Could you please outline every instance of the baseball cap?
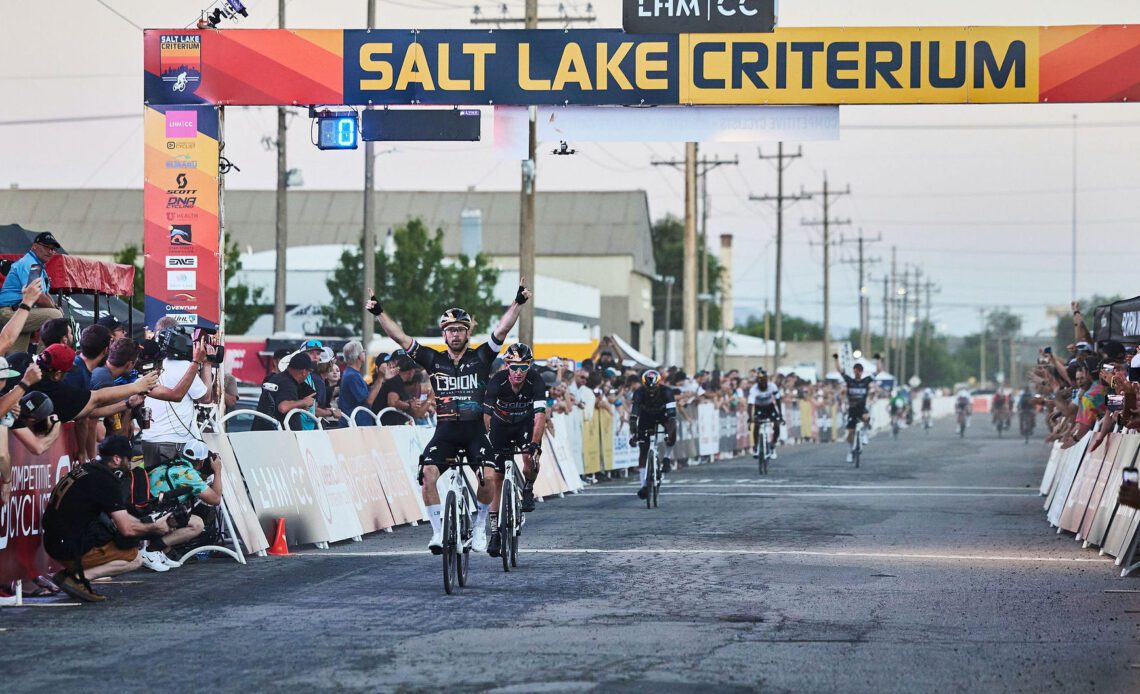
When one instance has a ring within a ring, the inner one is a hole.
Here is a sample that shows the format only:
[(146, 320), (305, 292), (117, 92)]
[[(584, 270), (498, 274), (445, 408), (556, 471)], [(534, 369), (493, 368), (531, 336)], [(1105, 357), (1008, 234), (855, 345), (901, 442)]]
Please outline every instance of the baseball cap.
[(334, 361), (335, 357), (333, 350), (329, 347), (323, 347), (321, 353), (319, 357), (319, 364), (325, 364)]
[(19, 418), (32, 418), (38, 421), (45, 419), (54, 412), (54, 404), (48, 395), (40, 391), (32, 391), (25, 394), (19, 402), (20, 408)]
[(313, 366), (312, 360), (306, 352), (296, 352), (285, 359), (282, 363), (282, 369), (312, 370)]
[(112, 435), (107, 437), (99, 444), (98, 449), (99, 458), (106, 460), (114, 456), (118, 456), (126, 458), (132, 458), (134, 450), (128, 438), (118, 435)]
[(1084, 341), (1076, 342), (1076, 347), (1078, 351), (1086, 351), (1091, 352), (1092, 348), (1090, 344)]
[(303, 342), (299, 348), (301, 350), (307, 351), (310, 350), (318, 350), (323, 349), (323, 344), (318, 340), (314, 339), (310, 339)]
[(210, 453), (208, 446), (203, 441), (193, 440), (184, 445), (182, 456), (192, 461), (201, 461), (207, 459)]
[(126, 329), (122, 322), (118, 320), (115, 316), (109, 314), (100, 318), (96, 323), (96, 324), (104, 327), (113, 333), (115, 331), (119, 329)]
[(57, 241), (51, 232), (41, 232), (33, 238), (33, 243), (39, 244), (59, 250), (63, 249), (62, 248), (61, 244)]
[(67, 345), (60, 343), (56, 343), (51, 345), (45, 349), (41, 355), (47, 368), (56, 371), (66, 372), (71, 369), (75, 359), (75, 350)]
[(400, 371), (406, 371), (413, 370), (416, 366), (416, 362), (405, 354), (394, 357)]
[(10, 367), (6, 358), (0, 356), (0, 378), (6, 379), (18, 377), (22, 375), (22, 372), (15, 370)]

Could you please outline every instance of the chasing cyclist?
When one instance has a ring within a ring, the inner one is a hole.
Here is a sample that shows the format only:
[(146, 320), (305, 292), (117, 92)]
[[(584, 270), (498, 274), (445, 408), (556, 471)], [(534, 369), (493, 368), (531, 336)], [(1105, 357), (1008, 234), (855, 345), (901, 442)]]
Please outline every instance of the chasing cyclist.
[(921, 410), (924, 427), (929, 428), (932, 415), (933, 391), (928, 387), (922, 392)]
[[(546, 419), (546, 389), (544, 381), (532, 367), (534, 354), (527, 344), (517, 343), (508, 347), (503, 358), (507, 368), (491, 376), (483, 402), (484, 424), (488, 432), (492, 458), (495, 464), (491, 477), (492, 497), (490, 504), (490, 528), (498, 528), (498, 512), (502, 490), (506, 460), (512, 456), (514, 447), (524, 447), (527, 452), (523, 454), (523, 475), (522, 512), (535, 511), (533, 484), (538, 474), (542, 440)], [(500, 533), (492, 531), (489, 538), (488, 553), (492, 556), (500, 556)]]
[[(856, 361), (852, 367), (853, 377), (844, 373), (837, 354), (833, 354), (837, 370), (843, 378), (846, 384), (848, 402), (847, 413), (847, 440), (849, 447), (846, 462), (853, 463), (853, 456), (849, 446), (854, 443), (854, 438), (858, 422), (869, 423), (870, 414), (866, 404), (873, 384), (873, 377), (864, 375), (864, 369), (861, 362)], [(875, 354), (876, 368), (881, 371), (880, 354)]]
[(646, 464), (652, 436), (659, 425), (664, 425), (666, 433), (665, 439), (666, 453), (663, 463), (667, 466), (676, 437), (676, 411), (675, 390), (661, 384), (661, 375), (659, 371), (650, 369), (642, 375), (643, 387), (636, 390), (631, 399), (632, 406), (629, 422), (631, 434), (630, 446), (639, 445), (639, 470), (641, 486), (637, 494), (640, 499), (647, 499), (648, 492)]
[[(508, 308), (486, 342), (475, 349), (468, 349), (475, 320), (462, 308), (447, 309), (438, 320), (447, 347), (441, 351), (422, 345), (407, 335), (395, 321), (384, 313), (374, 294), (365, 306), (375, 316), (385, 334), (405, 350), (410, 357), (426, 369), (437, 397), (437, 427), (421, 458), (422, 494), (433, 532), (428, 548), (434, 554), (442, 553), (442, 512), (436, 483), (449, 458), (464, 450), (469, 464), (492, 466), (483, 414), (483, 401), (492, 364), (531, 293), (525, 286), (525, 278), (521, 278), (515, 300)], [(488, 549), (486, 525), (492, 494), (491, 487), (484, 482), (480, 486), (477, 497), (478, 511), (472, 540), (473, 548), (480, 553)]]
[(779, 387), (769, 382), (768, 375), (762, 368), (758, 368), (756, 383), (751, 386), (747, 397), (749, 418), (753, 425), (753, 439), (756, 443), (756, 448), (759, 452), (760, 425), (764, 421), (772, 422), (772, 434), (768, 449), (770, 459), (776, 459), (776, 444), (779, 439), (780, 425), (783, 421), (782, 412), (782, 398)]
[(956, 395), (955, 409), (958, 426), (961, 434), (969, 424), (969, 417), (972, 412), (972, 399), (968, 390), (961, 388)]

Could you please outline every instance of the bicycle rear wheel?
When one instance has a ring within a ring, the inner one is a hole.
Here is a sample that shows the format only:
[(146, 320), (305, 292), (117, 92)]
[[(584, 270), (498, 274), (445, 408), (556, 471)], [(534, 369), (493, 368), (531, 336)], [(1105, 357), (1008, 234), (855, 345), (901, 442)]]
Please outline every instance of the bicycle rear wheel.
[(512, 480), (508, 477), (504, 480), (502, 492), (503, 507), (499, 517), (499, 526), (495, 531), (499, 533), (500, 547), (500, 554), (504, 572), (510, 572), (510, 540), (513, 533), (514, 524), (513, 513), (513, 496), (514, 492)]
[(456, 510), (455, 492), (449, 492), (444, 508), (443, 527), (443, 549), (442, 553), (444, 589), (447, 594), (452, 594), (458, 584), (457, 568), (458, 562), (458, 541), (455, 522)]
[(646, 480), (646, 499), (647, 509), (653, 509), (653, 496), (655, 487), (657, 462), (656, 457), (656, 451), (651, 448), (647, 459)]
[(510, 539), (511, 555), (511, 563), (512, 567), (518, 568), (518, 534), (512, 530)]
[(658, 499), (662, 476), (660, 465), (659, 462), (655, 467), (655, 471), (656, 475), (654, 481), (651, 491), (651, 495), (653, 502), (653, 507), (658, 508)]

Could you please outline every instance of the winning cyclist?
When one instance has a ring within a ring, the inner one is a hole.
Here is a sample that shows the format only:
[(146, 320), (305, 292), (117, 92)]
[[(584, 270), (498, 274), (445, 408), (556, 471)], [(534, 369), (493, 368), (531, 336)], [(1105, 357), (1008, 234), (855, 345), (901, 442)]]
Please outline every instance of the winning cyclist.
[(769, 455), (771, 459), (776, 459), (776, 443), (779, 439), (780, 425), (783, 421), (782, 412), (782, 400), (780, 390), (776, 385), (769, 382), (767, 373), (761, 368), (757, 368), (757, 381), (750, 389), (747, 397), (749, 418), (753, 423), (753, 438), (756, 442), (756, 448), (759, 449), (760, 425), (762, 421), (768, 421), (772, 423), (772, 435), (769, 447)]
[(532, 367), (533, 355), (529, 345), (517, 343), (507, 348), (504, 357), (506, 369), (493, 375), (488, 383), (483, 404), (484, 421), (491, 447), (491, 455), (496, 464), (491, 476), (492, 494), (489, 517), (491, 530), (487, 552), (492, 556), (500, 556), (500, 535), (494, 531), (498, 526), (498, 510), (502, 491), (506, 459), (513, 455), (512, 448), (523, 445), (528, 452), (523, 454), (523, 472), (525, 480), (523, 488), (522, 512), (535, 511), (533, 485), (538, 473), (541, 445), (546, 419), (546, 389), (544, 381)]
[(933, 391), (928, 387), (923, 391), (922, 395), (921, 410), (924, 423), (929, 421), (932, 415)]
[[(438, 320), (447, 348), (441, 351), (422, 345), (407, 335), (393, 319), (384, 313), (374, 294), (365, 307), (375, 316), (386, 335), (400, 345), (409, 356), (426, 369), (437, 397), (437, 427), (421, 458), (422, 495), (434, 531), (428, 548), (434, 555), (442, 552), (442, 513), (436, 482), (447, 464), (446, 460), (464, 450), (469, 464), (494, 466), (488, 455), (488, 439), (483, 419), (483, 401), (492, 364), (531, 293), (525, 286), (525, 279), (521, 277), (515, 300), (506, 311), (487, 341), (475, 349), (468, 349), (474, 321), (462, 308), (447, 309)], [(486, 551), (488, 542), (486, 524), (492, 491), (484, 482), (478, 491), (478, 512), (473, 535), (473, 548), (479, 552)]]
[(631, 433), (630, 446), (639, 445), (639, 469), (641, 486), (637, 494), (640, 499), (644, 499), (648, 496), (647, 473), (646, 467), (651, 438), (658, 426), (663, 424), (666, 430), (665, 443), (667, 448), (665, 462), (669, 459), (676, 436), (676, 413), (675, 390), (661, 384), (661, 375), (659, 371), (650, 369), (642, 375), (643, 387), (635, 391), (631, 401), (632, 405), (629, 423)]
[(1004, 424), (1008, 428), (1009, 411), (1010, 399), (1003, 388), (999, 386), (995, 392), (992, 400), (993, 420), (994, 425), (997, 426), (999, 422)]
[(959, 426), (964, 424), (968, 427), (969, 417), (972, 411), (972, 406), (971, 397), (968, 391), (964, 387), (958, 391), (956, 397), (955, 410)]
[[(862, 362), (856, 361), (853, 366), (853, 377), (844, 373), (837, 354), (833, 354), (837, 370), (843, 378), (846, 384), (848, 401), (847, 416), (847, 441), (849, 445), (853, 444), (857, 422), (861, 420), (865, 424), (869, 422), (870, 416), (867, 407), (867, 402), (873, 382), (873, 377), (864, 375)], [(877, 369), (881, 370), (880, 354), (873, 355), (876, 361)], [(853, 462), (853, 456), (850, 447), (845, 461), (849, 463)]]

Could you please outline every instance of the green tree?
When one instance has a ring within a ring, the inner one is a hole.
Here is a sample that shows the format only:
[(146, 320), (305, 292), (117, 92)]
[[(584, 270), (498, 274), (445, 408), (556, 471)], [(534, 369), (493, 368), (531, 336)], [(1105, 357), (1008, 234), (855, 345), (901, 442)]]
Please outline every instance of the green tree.
[[(684, 275), (683, 271), (684, 245), (684, 223), (671, 214), (653, 224), (651, 232), (656, 270), (659, 275), (675, 277), (672, 294), (671, 316), (668, 322), (671, 329), (681, 329), (683, 322)], [(666, 323), (665, 311), (668, 288), (662, 282), (653, 282), (654, 325), (664, 330)], [(709, 294), (719, 292), (721, 269), (715, 253), (705, 252), (705, 259), (708, 272)], [(712, 330), (720, 325), (720, 306), (714, 303), (709, 303), (708, 324)], [(698, 261), (698, 284), (700, 279), (700, 270)], [(698, 307), (698, 321), (701, 312)]]
[(125, 247), (113, 256), (113, 263), (128, 265), (135, 267), (133, 293), (130, 302), (133, 308), (140, 311), (145, 311), (145, 276), (138, 246), (132, 244)]
[[(387, 312), (393, 316), (409, 334), (427, 334), (438, 330), (437, 319), (443, 308), (459, 305), (473, 315), (482, 329), (489, 329), (502, 308), (494, 298), (494, 288), (500, 272), (490, 264), (489, 256), (480, 254), (473, 259), (461, 254), (454, 262), (444, 262), (442, 228), (430, 235), (422, 219), (414, 218), (393, 230), (395, 251), (390, 258), (381, 247), (375, 253), (376, 285), (373, 289)], [(349, 249), (344, 252), (326, 285), (333, 299), (322, 311), (326, 325), (357, 326), (362, 312), (363, 250)]]
[[(784, 314), (782, 321), (782, 335), (785, 341), (790, 342), (813, 341), (823, 341), (823, 330), (822, 325), (800, 317)], [(747, 335), (764, 338), (764, 317), (750, 316), (746, 323), (736, 325), (737, 331)], [(774, 318), (770, 311), (768, 315), (769, 325), (769, 339), (774, 339)]]
[(261, 287), (253, 288), (237, 279), (237, 275), (242, 269), (240, 250), (236, 242), (227, 239), (224, 258), (226, 283), (225, 298), (226, 313), (225, 318), (225, 326), (227, 334), (243, 335), (264, 310), (266, 295), (265, 289)]

